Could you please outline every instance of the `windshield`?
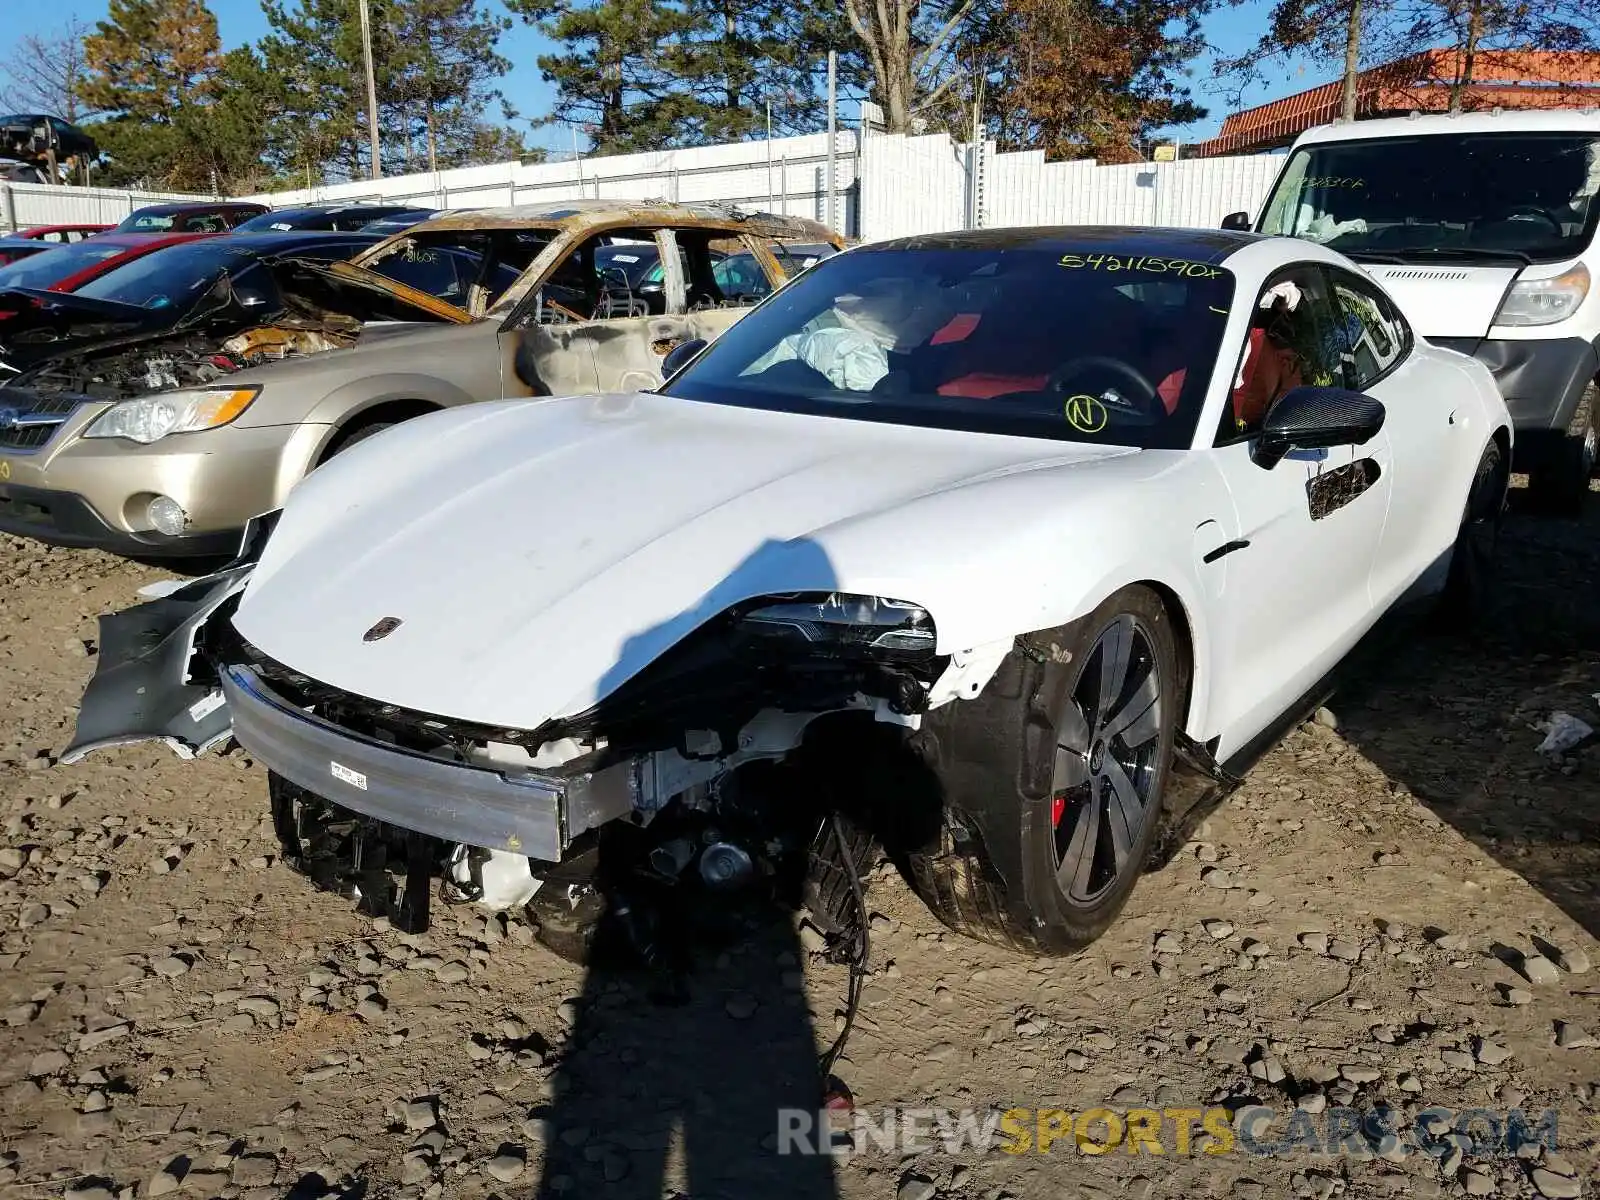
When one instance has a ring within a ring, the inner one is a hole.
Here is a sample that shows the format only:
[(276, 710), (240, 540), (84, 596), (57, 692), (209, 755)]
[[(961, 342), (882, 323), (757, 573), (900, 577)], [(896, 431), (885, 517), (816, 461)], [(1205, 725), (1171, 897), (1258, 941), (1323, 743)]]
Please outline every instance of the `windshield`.
[(1590, 134), (1498, 133), (1432, 135), (1304, 146), (1293, 154), (1263, 216), (1260, 232), (1303, 237), (1355, 255), (1522, 259), (1554, 262), (1577, 255), (1589, 244), (1600, 216), (1600, 137)]
[(646, 281), (659, 281), (661, 276), (658, 245), (651, 243), (621, 243), (597, 247), (594, 252), (595, 270), (604, 277), (608, 271), (622, 276), (629, 288), (636, 288)]
[(160, 249), (108, 272), (77, 289), (79, 295), (152, 308), (185, 307), (208, 288), (225, 269), (237, 269), (255, 262), (253, 254), (227, 244), (226, 240), (208, 239)]
[[(331, 214), (314, 211), (275, 211), (252, 217), (235, 227), (236, 232), (243, 233), (300, 230), (325, 230), (338, 228)], [(343, 226), (350, 229), (355, 226)]]
[(66, 278), (106, 260), (128, 252), (126, 246), (96, 244), (91, 240), (44, 251), (0, 268), (0, 288), (19, 287), (46, 289)]
[(719, 336), (701, 356), (663, 390), (666, 394), (735, 405), (965, 430), (1152, 448), (1186, 448), (1190, 446), (1232, 298), (1235, 280), (1226, 269), (1188, 260), (1118, 255), (1086, 246), (859, 250), (822, 261)]

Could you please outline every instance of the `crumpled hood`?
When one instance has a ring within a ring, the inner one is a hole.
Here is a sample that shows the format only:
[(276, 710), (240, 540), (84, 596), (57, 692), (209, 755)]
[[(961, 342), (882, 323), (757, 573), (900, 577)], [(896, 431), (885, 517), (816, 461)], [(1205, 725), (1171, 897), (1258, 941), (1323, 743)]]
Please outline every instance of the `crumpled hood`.
[(1517, 272), (1517, 268), (1442, 261), (1423, 264), (1363, 264), (1368, 273), (1378, 279), (1395, 298), (1417, 332), (1428, 338), (1481, 338), (1486, 335)]
[(16, 369), (108, 340), (138, 335), (141, 331), (170, 324), (170, 315), (132, 305), (41, 289), (15, 288), (0, 290), (0, 361)]
[[(353, 448), (300, 484), (286, 508), (234, 619), (238, 632), (270, 657), (333, 686), (420, 711), (524, 730), (589, 707), (698, 625), (740, 600), (788, 590), (838, 590), (892, 597), (928, 606), (939, 630), (941, 652), (964, 648), (995, 607), (995, 565), (1042, 559), (1034, 524), (1074, 519), (1061, 497), (1104, 471), (1152, 474), (1169, 456), (1123, 449), (739, 409), (648, 394), (482, 404), (420, 418)], [(363, 638), (385, 617), (401, 623), (378, 641)], [(1018, 631), (1038, 612), (1003, 612)]]
[(360, 320), (439, 321), (462, 324), (474, 320), (464, 309), (347, 262), (322, 262), (290, 255), (263, 260), (279, 289), (292, 303), (296, 298), (316, 306)]

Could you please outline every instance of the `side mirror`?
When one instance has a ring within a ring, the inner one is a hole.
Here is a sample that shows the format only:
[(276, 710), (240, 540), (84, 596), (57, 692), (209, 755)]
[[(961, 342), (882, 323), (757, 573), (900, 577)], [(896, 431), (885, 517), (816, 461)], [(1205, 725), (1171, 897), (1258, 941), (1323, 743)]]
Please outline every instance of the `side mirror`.
[(1251, 231), (1251, 224), (1249, 212), (1243, 211), (1238, 211), (1225, 215), (1221, 222), (1221, 228), (1227, 230), (1247, 232)]
[(1335, 387), (1300, 386), (1291, 390), (1277, 400), (1267, 412), (1252, 455), (1254, 463), (1270, 470), (1291, 450), (1365, 444), (1383, 428), (1385, 417), (1383, 405), (1365, 394)]
[(704, 349), (708, 343), (705, 339), (696, 338), (681, 342), (668, 351), (661, 363), (661, 371), (663, 380), (669, 379), (677, 373)]

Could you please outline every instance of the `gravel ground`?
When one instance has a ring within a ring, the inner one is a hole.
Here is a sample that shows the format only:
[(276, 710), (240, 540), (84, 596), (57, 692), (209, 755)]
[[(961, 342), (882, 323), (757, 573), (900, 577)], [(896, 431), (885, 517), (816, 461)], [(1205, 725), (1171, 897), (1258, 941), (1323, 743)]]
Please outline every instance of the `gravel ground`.
[[(1044, 1154), (905, 1143), (835, 1158), (775, 1154), (779, 1108), (815, 1108), (814, 1054), (838, 1027), (847, 977), (811, 955), (805, 931), (771, 919), (703, 957), (688, 1006), (657, 1008), (627, 979), (585, 976), (536, 945), (521, 922), (447, 907), (426, 936), (406, 936), (365, 919), (276, 864), (263, 773), (239, 750), (185, 765), (158, 747), (111, 751), (71, 768), (55, 765), (94, 660), (95, 614), (126, 606), (157, 572), (94, 554), (56, 551), (0, 537), (0, 1047), (0, 1196), (408, 1197), (569, 1196), (873, 1198), (1547, 1196), (1590, 1194), (1600, 1153), (1600, 1011), (1600, 802), (1595, 749), (1541, 757), (1539, 723), (1559, 709), (1600, 727), (1600, 609), (1588, 589), (1600, 574), (1600, 496), (1584, 521), (1511, 520), (1499, 614), (1476, 641), (1428, 635), (1388, 655), (1271, 755), (1170, 866), (1144, 880), (1113, 932), (1076, 960), (1029, 961), (949, 935), (881, 865), (869, 893), (874, 953), (861, 1016), (839, 1069), (861, 1114), (880, 1122), (887, 1108), (990, 1109), (1276, 1109), (1270, 1135), (1325, 1126), (1334, 1109), (1389, 1104), (1399, 1129), (1429, 1132), (1434, 1153), (1405, 1153), (1353, 1137), (1341, 1153), (1264, 1156), (1200, 1137), (1096, 1154), (1067, 1137)], [(1439, 1108), (1558, 1113), (1557, 1149), (1451, 1132)]]

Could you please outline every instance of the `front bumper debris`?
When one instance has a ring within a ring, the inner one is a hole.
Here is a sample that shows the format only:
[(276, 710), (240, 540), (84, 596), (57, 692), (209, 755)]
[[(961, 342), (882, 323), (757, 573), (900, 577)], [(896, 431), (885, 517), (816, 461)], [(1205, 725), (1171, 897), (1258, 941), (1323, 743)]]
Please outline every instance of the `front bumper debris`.
[(231, 664), (220, 672), (235, 739), (270, 770), (320, 798), (392, 826), (446, 841), (556, 862), (577, 835), (633, 811), (638, 791), (635, 763), (625, 762), (597, 771), (498, 770), (450, 761), (355, 733), (298, 708), (272, 689), (253, 667)]
[(229, 736), (230, 714), (208, 669), (195, 672), (196, 645), (202, 627), (224, 603), (243, 590), (252, 569), (248, 564), (194, 581), (159, 599), (99, 618), (99, 655), (95, 673), (84, 692), (73, 741), (62, 753), (59, 761), (70, 764), (99, 749), (154, 740), (164, 741), (182, 758), (193, 758)]

